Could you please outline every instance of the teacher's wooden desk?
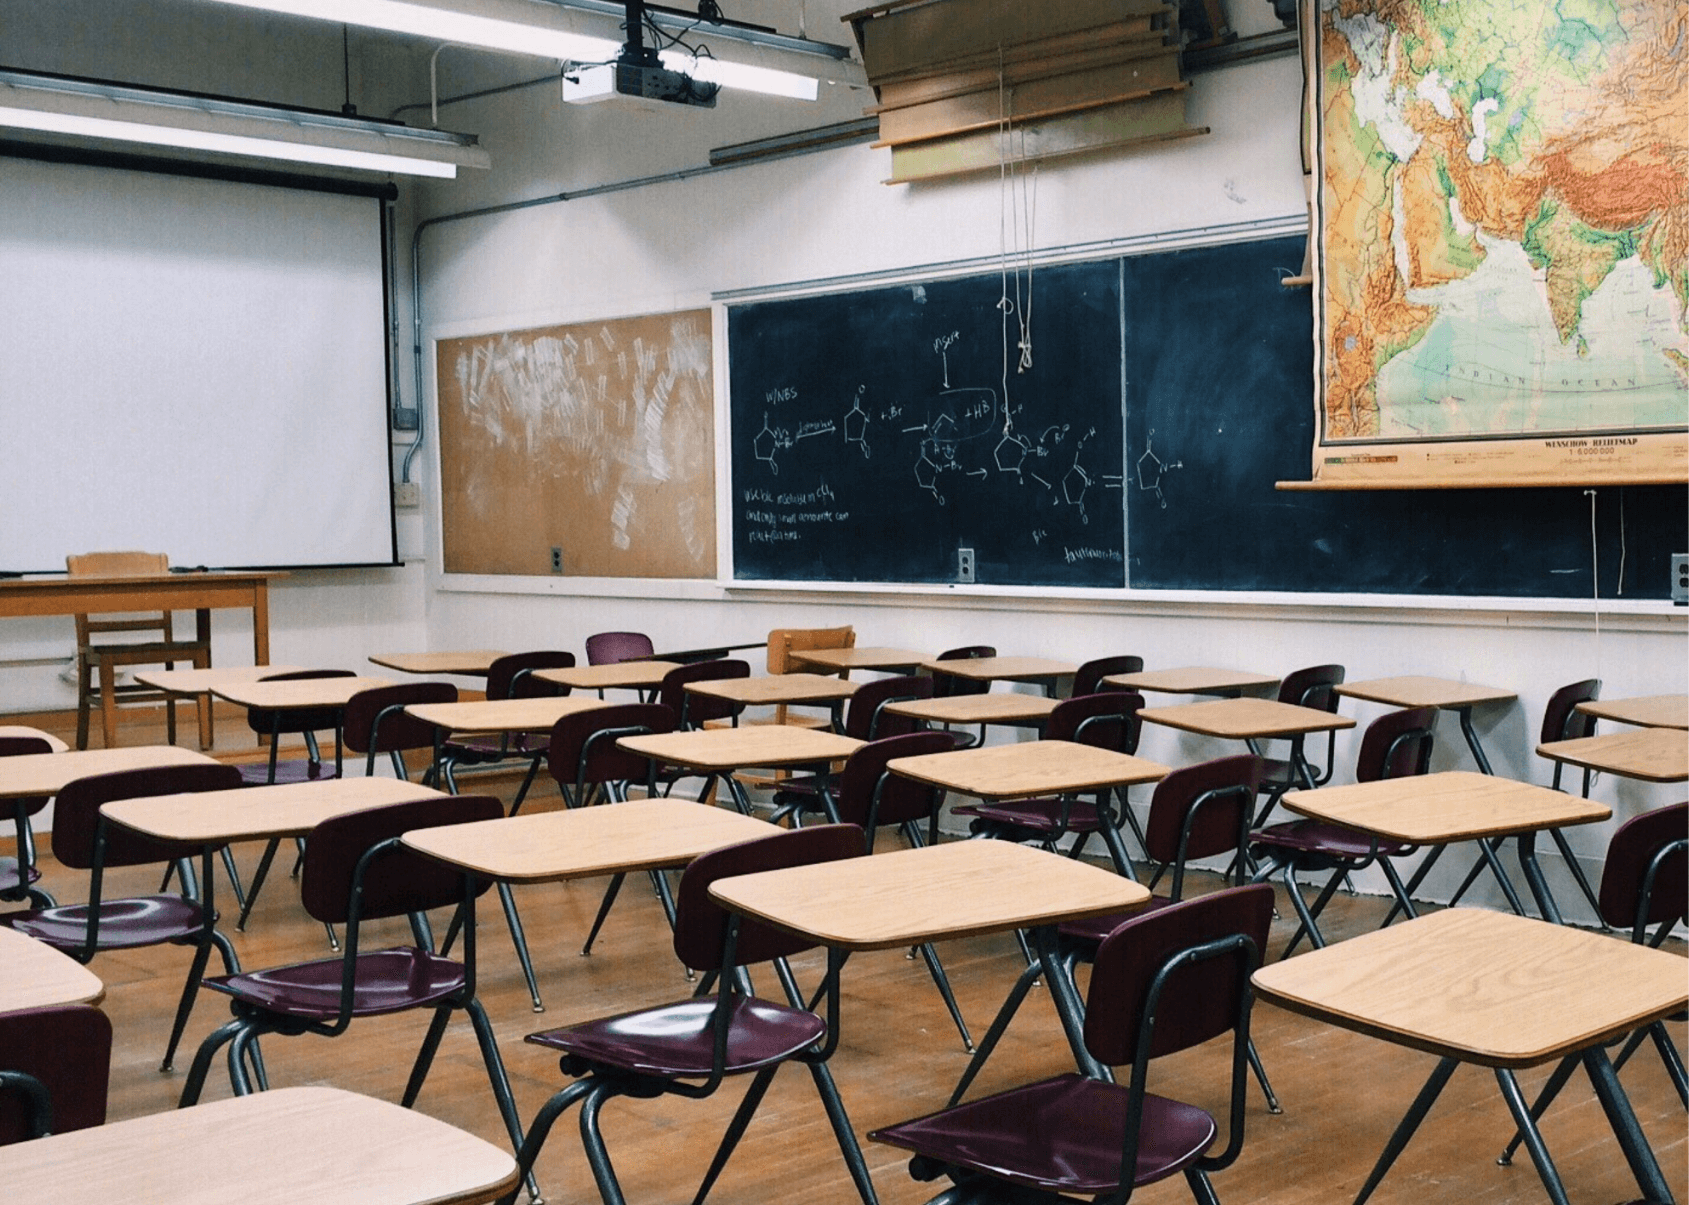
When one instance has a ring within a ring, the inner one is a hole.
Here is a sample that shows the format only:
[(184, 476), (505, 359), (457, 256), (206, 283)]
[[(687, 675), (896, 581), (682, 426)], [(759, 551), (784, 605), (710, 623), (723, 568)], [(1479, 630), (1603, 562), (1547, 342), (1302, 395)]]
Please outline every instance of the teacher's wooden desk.
[(253, 1205), (297, 1205), (301, 1202), (358, 1202), (362, 1205), (477, 1205), (494, 1201), (517, 1188), (517, 1169), (511, 1153), (416, 1110), (330, 1087), (281, 1088), (20, 1143), (7, 1150), (7, 1192), (17, 1201), (79, 1200), (214, 1205), (234, 1199)]
[(184, 572), (152, 575), (110, 577), (50, 576), (0, 581), (0, 618), (195, 609), (198, 638), (209, 640), (211, 609), (244, 609), (253, 612), (253, 661), (260, 666), (269, 662), (268, 585), (271, 580), (288, 576), (278, 572)]

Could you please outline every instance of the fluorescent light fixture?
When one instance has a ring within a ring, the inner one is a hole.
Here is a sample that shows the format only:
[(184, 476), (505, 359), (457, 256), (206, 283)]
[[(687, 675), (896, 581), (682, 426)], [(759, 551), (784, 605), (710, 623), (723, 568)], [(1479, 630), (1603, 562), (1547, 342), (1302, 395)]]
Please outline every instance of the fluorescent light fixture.
[(478, 3), (471, 12), (468, 5), (445, 7), (406, 0), (218, 0), (223, 4), (406, 34), (437, 40), (561, 60), (591, 62), (613, 59), (620, 51), (620, 41), (575, 32), (554, 21), (563, 12), (554, 6), (534, 3)]
[(0, 108), (0, 126), (77, 136), (110, 139), (187, 149), (375, 171), (453, 179), (458, 171), (455, 164), (339, 148), (288, 143), (236, 135), (111, 119), (11, 108)]
[(0, 69), (0, 128), (124, 142), (384, 173), (453, 178), (460, 166), (486, 168), (491, 159), (469, 136), (429, 130), (412, 130), (402, 125), (102, 82)]
[[(449, 7), (424, 0), (217, 0), (228, 5), (347, 24), (465, 45), (586, 64), (614, 61), (621, 53), (622, 42), (569, 27), (576, 11), (567, 5), (529, 0), (456, 0)], [(813, 101), (818, 95), (818, 79), (794, 72), (706, 56), (697, 57), (673, 47), (660, 54), (665, 68), (689, 74), (699, 81), (766, 94)], [(700, 36), (745, 42), (745, 35), (705, 26), (691, 31)], [(836, 48), (817, 42), (817, 57), (832, 62)], [(802, 39), (779, 39), (779, 49), (788, 50)], [(599, 9), (583, 14), (594, 21)]]
[(659, 56), (665, 68), (685, 73), (702, 82), (806, 101), (815, 101), (818, 95), (818, 81), (814, 78), (785, 71), (705, 56), (693, 56), (677, 49), (662, 51)]

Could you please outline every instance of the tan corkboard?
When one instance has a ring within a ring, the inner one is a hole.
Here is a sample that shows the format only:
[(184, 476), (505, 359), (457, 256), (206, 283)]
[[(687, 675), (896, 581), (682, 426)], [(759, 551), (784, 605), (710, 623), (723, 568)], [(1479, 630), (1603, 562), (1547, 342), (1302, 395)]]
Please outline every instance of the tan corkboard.
[(552, 549), (561, 549), (562, 576), (706, 578), (716, 575), (713, 364), (710, 311), (695, 310), (443, 340), (437, 344), (444, 564), (447, 573), (554, 575)]

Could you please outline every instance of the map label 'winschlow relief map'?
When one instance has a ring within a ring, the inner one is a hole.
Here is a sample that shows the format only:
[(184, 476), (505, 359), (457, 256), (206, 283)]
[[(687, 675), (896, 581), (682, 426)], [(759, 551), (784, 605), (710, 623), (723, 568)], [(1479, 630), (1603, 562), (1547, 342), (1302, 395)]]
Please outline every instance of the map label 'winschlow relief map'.
[(1314, 476), (1328, 483), (1425, 485), (1684, 480), (1689, 466), (1689, 9), (1675, 0), (1324, 0), (1318, 30), (1318, 434)]

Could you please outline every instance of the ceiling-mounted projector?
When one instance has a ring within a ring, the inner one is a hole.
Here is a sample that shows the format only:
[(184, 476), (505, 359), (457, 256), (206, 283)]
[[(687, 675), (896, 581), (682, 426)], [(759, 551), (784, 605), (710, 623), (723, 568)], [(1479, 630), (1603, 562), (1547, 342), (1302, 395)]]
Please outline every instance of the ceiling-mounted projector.
[(569, 66), (564, 70), (562, 90), (565, 103), (588, 103), (621, 96), (701, 107), (714, 107), (720, 85), (699, 80), (688, 74), (663, 66), (657, 49), (647, 46), (644, 39), (646, 17), (644, 0), (626, 0), (626, 39), (615, 62), (585, 66)]

